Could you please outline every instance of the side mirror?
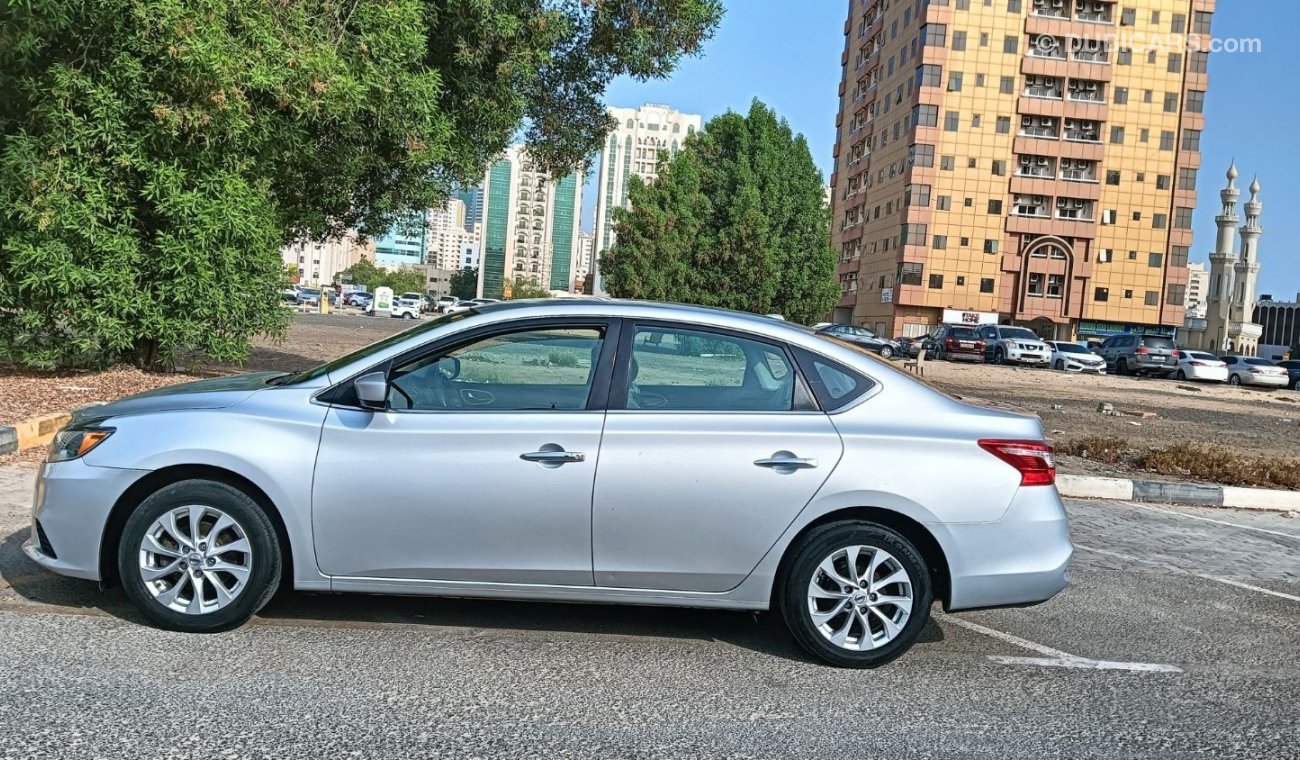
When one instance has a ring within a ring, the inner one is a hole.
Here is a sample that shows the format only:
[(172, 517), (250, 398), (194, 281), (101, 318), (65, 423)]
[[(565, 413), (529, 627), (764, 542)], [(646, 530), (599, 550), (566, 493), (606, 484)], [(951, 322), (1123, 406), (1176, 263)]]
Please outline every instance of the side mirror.
[(461, 363), (459, 359), (455, 357), (447, 356), (438, 360), (437, 364), (437, 368), (446, 380), (454, 380), (460, 375), (461, 369)]
[(387, 409), (388, 385), (385, 373), (381, 372), (372, 372), (357, 378), (354, 383), (360, 405), (366, 409), (383, 410)]

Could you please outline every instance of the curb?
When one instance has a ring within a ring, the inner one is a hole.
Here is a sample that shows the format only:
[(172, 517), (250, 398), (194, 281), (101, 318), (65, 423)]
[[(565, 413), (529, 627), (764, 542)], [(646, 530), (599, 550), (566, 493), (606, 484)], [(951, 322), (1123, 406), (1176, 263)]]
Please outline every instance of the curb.
[(0, 454), (7, 454), (24, 449), (48, 444), (57, 432), (71, 421), (72, 417), (71, 413), (63, 412), (29, 419), (12, 426), (0, 426)]
[(1057, 487), (1062, 497), (1104, 499), (1124, 501), (1149, 502), (1195, 506), (1224, 507), (1253, 510), (1284, 511), (1300, 511), (1300, 492), (1294, 491), (1247, 488), (1189, 483), (1176, 483), (1160, 481), (1124, 479), (1058, 474)]

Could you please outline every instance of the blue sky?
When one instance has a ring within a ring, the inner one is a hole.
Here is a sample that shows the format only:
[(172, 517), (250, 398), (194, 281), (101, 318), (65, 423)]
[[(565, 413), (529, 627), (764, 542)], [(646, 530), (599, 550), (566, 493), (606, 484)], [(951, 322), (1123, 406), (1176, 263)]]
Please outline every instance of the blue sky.
[[(1205, 260), (1214, 242), (1219, 189), (1224, 183), (1224, 172), (1234, 156), (1243, 175), (1238, 184), (1244, 189), (1258, 172), (1263, 190), (1260, 292), (1290, 301), (1300, 289), (1300, 250), (1291, 244), (1300, 237), (1300, 109), (1294, 77), (1300, 69), (1300, 46), (1290, 35), (1300, 31), (1300, 2), (1289, 0), (1220, 0), (1213, 25), (1216, 38), (1259, 38), (1261, 54), (1212, 54), (1197, 213), (1193, 260)], [(671, 79), (651, 82), (617, 80), (607, 92), (609, 105), (631, 108), (647, 102), (659, 102), (709, 118), (729, 110), (745, 111), (753, 98), (760, 98), (807, 138), (817, 163), (828, 178), (831, 164), (846, 2), (842, 0), (730, 0), (722, 25), (701, 58), (686, 60)], [(585, 195), (585, 227), (590, 229), (596, 195), (593, 169)]]

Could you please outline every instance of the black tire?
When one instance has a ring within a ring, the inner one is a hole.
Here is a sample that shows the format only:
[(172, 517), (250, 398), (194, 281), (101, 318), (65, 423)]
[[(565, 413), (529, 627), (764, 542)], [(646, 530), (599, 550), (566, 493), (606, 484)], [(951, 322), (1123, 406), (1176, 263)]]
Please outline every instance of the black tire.
[(1054, 365), (1054, 369), (1058, 371), (1065, 371), (1065, 363), (1063, 359), (1058, 359)]
[[(914, 644), (929, 618), (933, 596), (931, 580), (927, 566), (914, 546), (901, 535), (887, 528), (866, 521), (847, 521), (825, 525), (812, 530), (791, 548), (791, 560), (775, 594), (779, 611), (793, 637), (809, 654), (832, 665), (849, 668), (870, 668), (882, 665), (900, 656)], [(838, 549), (855, 545), (881, 548), (893, 556), (910, 577), (913, 603), (911, 612), (901, 631), (891, 640), (874, 649), (855, 651), (838, 646), (826, 639), (813, 623), (808, 602), (808, 588), (819, 568), (820, 563)]]
[(1116, 367), (1116, 373), (1121, 376), (1126, 376), (1131, 374), (1126, 359), (1121, 358), (1117, 360)]
[[(282, 570), (280, 545), (273, 525), (261, 507), (245, 493), (224, 483), (205, 480), (186, 480), (166, 486), (145, 499), (127, 519), (117, 550), (119, 577), (126, 595), (151, 624), (164, 629), (187, 632), (218, 632), (238, 627), (264, 606), (277, 591)], [(169, 510), (188, 505), (206, 506), (222, 510), (243, 528), (252, 551), (251, 569), (245, 586), (228, 605), (207, 613), (189, 614), (164, 607), (148, 590), (140, 573), (140, 545), (151, 524)]]
[(1237, 374), (1234, 373), (1229, 375), (1228, 382), (1229, 384), (1235, 386), (1239, 386), (1243, 383), (1240, 378)]
[(1186, 376), (1183, 370), (1179, 369), (1175, 375), (1175, 380), (1181, 382), (1186, 382)]
[(1003, 365), (1005, 362), (1005, 354), (1003, 349), (999, 348), (995, 350), (993, 357), (993, 363), (997, 365)]

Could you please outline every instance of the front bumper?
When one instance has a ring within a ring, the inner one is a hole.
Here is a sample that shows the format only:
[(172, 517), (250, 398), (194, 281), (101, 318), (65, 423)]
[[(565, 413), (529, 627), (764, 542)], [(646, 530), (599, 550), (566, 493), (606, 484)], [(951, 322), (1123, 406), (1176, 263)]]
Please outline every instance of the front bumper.
[[(104, 530), (113, 507), (124, 492), (147, 472), (137, 470), (89, 466), (82, 459), (43, 465), (37, 478), (33, 500), (31, 535), (22, 547), (25, 554), (36, 563), (58, 574), (100, 581), (100, 551)], [(44, 531), (53, 555), (43, 551), (37, 533), (38, 522)]]
[(926, 525), (941, 540), (949, 566), (950, 582), (949, 610), (1031, 604), (1047, 600), (1066, 587), (1068, 564), (1073, 552), (1065, 510), (1055, 487), (1026, 487), (1019, 490), (1005, 515), (998, 521), (986, 523), (932, 524)]
[(1049, 363), (1050, 359), (1050, 353), (1046, 351), (1030, 350), (1013, 347), (1005, 348), (1005, 357), (1008, 362), (1024, 364), (1044, 365)]
[(1068, 360), (1065, 363), (1065, 368), (1067, 372), (1089, 373), (1101, 375), (1106, 373), (1106, 366), (1104, 362), (1093, 364), (1084, 364), (1076, 361)]

